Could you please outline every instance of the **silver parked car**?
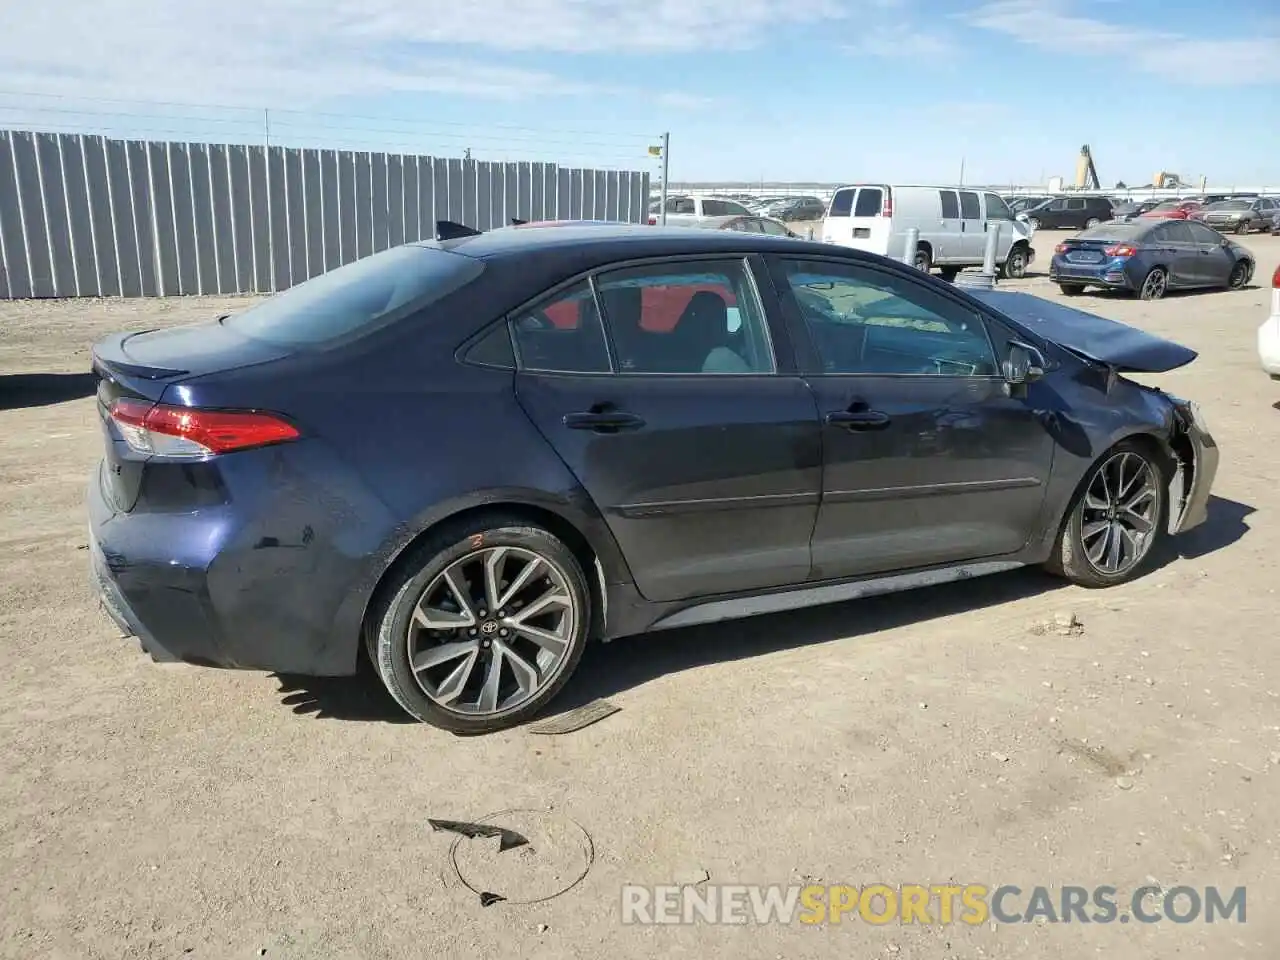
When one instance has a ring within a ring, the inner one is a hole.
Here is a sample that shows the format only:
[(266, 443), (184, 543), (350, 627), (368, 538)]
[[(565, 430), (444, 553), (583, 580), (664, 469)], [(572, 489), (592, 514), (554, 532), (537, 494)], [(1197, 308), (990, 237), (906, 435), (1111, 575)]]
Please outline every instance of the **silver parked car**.
[(1270, 231), (1272, 223), (1280, 208), (1274, 200), (1264, 197), (1225, 200), (1209, 204), (1194, 213), (1191, 217), (1221, 232), (1231, 231), (1240, 235), (1256, 231)]

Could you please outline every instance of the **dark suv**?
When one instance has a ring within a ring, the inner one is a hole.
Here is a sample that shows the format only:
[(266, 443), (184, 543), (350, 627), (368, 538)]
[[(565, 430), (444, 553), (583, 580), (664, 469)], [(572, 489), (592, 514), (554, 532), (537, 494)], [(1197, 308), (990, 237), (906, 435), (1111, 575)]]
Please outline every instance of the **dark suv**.
[(1057, 197), (1018, 215), (1035, 229), (1083, 229), (1114, 218), (1112, 201), (1104, 197)]

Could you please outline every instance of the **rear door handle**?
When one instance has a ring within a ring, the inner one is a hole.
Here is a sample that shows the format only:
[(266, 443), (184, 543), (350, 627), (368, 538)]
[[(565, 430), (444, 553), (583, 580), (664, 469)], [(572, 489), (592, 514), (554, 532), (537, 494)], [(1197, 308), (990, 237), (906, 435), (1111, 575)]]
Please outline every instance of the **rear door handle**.
[(846, 410), (828, 413), (825, 418), (826, 424), (834, 426), (841, 426), (850, 431), (870, 431), (884, 429), (890, 425), (891, 419), (888, 414), (880, 411), (868, 410), (850, 411)]
[(570, 413), (563, 416), (563, 423), (568, 429), (589, 430), (604, 433), (613, 433), (618, 431), (639, 429), (645, 425), (645, 421), (637, 415), (617, 410), (589, 410), (589, 411)]

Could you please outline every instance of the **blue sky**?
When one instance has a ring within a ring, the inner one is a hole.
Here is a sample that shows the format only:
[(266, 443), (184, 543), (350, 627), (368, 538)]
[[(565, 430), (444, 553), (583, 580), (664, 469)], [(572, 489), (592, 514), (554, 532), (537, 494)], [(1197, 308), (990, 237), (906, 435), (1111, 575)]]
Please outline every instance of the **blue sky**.
[(1157, 169), (1227, 185), (1280, 185), (1280, 5), (1273, 0), (1239, 0), (1229, 7), (1190, 0), (516, 0), (186, 0), (157, 6), (146, 0), (46, 0), (8, 6), (0, 81), (0, 124), (101, 130), (114, 135), (257, 141), (267, 107), (273, 141), (457, 154), (468, 146), (476, 157), (555, 160), (574, 165), (644, 166), (646, 145), (670, 130), (672, 180), (956, 180), (963, 162), (967, 182), (1032, 183), (1055, 174), (1072, 177), (1079, 145), (1090, 143), (1104, 185), (1146, 183)]

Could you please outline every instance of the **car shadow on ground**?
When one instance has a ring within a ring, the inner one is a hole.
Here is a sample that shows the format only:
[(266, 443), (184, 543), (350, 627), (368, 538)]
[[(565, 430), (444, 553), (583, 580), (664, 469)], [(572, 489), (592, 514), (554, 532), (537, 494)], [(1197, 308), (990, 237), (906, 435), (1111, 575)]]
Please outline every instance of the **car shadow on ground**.
[(1217, 496), (1211, 496), (1208, 505), (1208, 516), (1203, 524), (1177, 537), (1172, 543), (1177, 556), (1184, 559), (1195, 559), (1220, 550), (1240, 540), (1250, 529), (1244, 519), (1256, 511), (1252, 506)]
[(19, 409), (51, 405), (79, 399), (93, 395), (97, 387), (96, 377), (91, 373), (32, 373), (0, 375), (0, 410)]
[[(753, 658), (785, 650), (863, 636), (921, 621), (979, 610), (1061, 589), (1063, 581), (1035, 567), (917, 590), (618, 639), (608, 644), (590, 644), (572, 679), (555, 700), (548, 715), (561, 713), (641, 685), (660, 677), (716, 663)], [(402, 723), (413, 722), (386, 692), (368, 660), (362, 656), (357, 677), (323, 678), (276, 674), (282, 703), (298, 715), (322, 719)], [(1211, 497), (1207, 522), (1177, 539), (1166, 561), (1198, 558), (1224, 548), (1243, 537), (1249, 528), (1244, 520), (1255, 508), (1223, 498)]]

